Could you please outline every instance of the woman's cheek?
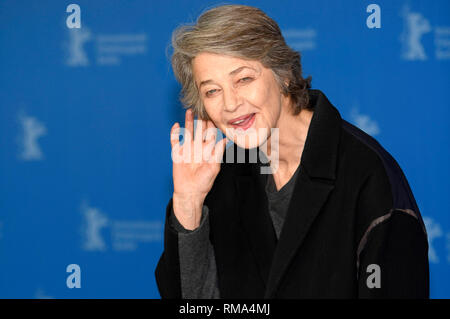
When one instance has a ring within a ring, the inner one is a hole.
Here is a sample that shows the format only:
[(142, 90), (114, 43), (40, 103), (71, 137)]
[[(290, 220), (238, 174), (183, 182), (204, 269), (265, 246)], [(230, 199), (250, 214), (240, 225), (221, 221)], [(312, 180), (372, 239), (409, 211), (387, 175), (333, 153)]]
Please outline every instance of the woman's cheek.
[(204, 103), (204, 106), (207, 113), (210, 119), (216, 126), (220, 124), (218, 123), (221, 123), (221, 110), (216, 106), (209, 103), (208, 104)]
[(245, 88), (244, 89), (244, 93), (243, 93), (247, 100), (256, 107), (259, 108), (268, 100), (268, 96), (270, 95), (270, 90), (264, 86), (254, 84), (256, 85), (250, 85)]

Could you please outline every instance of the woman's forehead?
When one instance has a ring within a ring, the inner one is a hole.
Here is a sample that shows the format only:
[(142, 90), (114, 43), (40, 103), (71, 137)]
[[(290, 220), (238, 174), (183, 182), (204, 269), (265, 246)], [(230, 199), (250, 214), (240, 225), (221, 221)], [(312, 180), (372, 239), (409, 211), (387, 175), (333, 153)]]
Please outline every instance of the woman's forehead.
[(263, 67), (260, 61), (243, 59), (242, 58), (206, 52), (207, 53), (201, 53), (193, 59), (193, 70), (194, 74), (199, 81), (208, 81), (210, 76), (231, 76), (247, 69), (252, 71), (261, 72)]

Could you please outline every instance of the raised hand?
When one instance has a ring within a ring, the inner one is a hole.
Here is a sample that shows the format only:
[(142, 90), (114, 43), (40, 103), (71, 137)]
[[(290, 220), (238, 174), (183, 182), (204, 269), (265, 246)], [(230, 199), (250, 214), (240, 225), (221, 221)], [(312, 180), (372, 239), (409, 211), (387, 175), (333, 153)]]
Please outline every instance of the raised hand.
[(171, 129), (171, 137), (174, 191), (173, 196), (173, 207), (175, 215), (180, 223), (184, 228), (192, 230), (198, 227), (200, 223), (203, 203), (206, 196), (211, 189), (216, 178), (220, 170), (221, 161), (226, 145), (227, 141), (226, 137), (215, 144), (217, 129), (212, 121), (198, 120), (194, 135), (194, 115), (191, 109), (187, 109), (185, 116), (185, 132), (183, 145), (180, 145), (179, 140), (180, 128), (179, 123), (175, 123)]

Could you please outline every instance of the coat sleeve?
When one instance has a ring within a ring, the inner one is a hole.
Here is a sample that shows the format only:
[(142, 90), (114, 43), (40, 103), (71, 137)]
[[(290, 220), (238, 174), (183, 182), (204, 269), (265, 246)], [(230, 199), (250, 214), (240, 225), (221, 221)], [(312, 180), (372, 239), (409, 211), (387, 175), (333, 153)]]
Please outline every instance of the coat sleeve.
[(171, 198), (166, 208), (166, 213), (164, 231), (164, 249), (155, 270), (155, 275), (156, 281), (161, 297), (165, 299), (179, 299), (182, 297), (181, 290), (180, 270), (178, 248), (178, 233), (170, 227), (169, 221), (170, 221), (169, 217), (172, 209), (173, 199)]
[[(358, 213), (361, 219), (359, 223), (361, 229), (357, 249), (357, 262), (358, 294), (359, 298), (401, 298), (416, 299), (429, 298), (429, 279), (428, 246), (426, 231), (417, 207), (413, 208), (397, 207), (396, 201), (392, 194), (392, 185), (382, 172), (378, 172), (370, 177), (362, 189), (358, 201)], [(406, 184), (400, 187), (410, 187)], [(413, 195), (409, 190), (408, 194)]]
[(201, 298), (205, 299), (214, 298), (220, 298), (214, 252), (213, 247), (209, 239), (209, 211), (206, 205), (203, 206), (201, 222), (199, 227), (193, 231), (185, 229), (178, 221), (173, 213), (172, 198), (166, 208), (166, 219), (164, 235), (164, 251), (160, 259), (155, 272), (157, 284), (162, 298), (186, 298), (190, 299)]

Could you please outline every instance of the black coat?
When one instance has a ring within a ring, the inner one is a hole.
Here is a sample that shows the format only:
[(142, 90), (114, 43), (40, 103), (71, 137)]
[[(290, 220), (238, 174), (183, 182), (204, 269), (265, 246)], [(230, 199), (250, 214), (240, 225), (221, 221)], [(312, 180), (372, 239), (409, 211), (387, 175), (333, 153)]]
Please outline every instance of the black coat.
[[(281, 234), (277, 240), (267, 205), (268, 200), (259, 173), (260, 163), (222, 163), (220, 171), (205, 201), (210, 213), (210, 239), (214, 249), (218, 273), (220, 296), (224, 298), (429, 298), (428, 242), (425, 228), (418, 208), (407, 181), (396, 161), (371, 137), (341, 118), (337, 110), (319, 90), (310, 90), (311, 104), (314, 110), (301, 159), (299, 173)], [(166, 218), (173, 207), (170, 199), (166, 212), (164, 250), (155, 272), (159, 290), (162, 298), (181, 298), (177, 233), (170, 229)]]

